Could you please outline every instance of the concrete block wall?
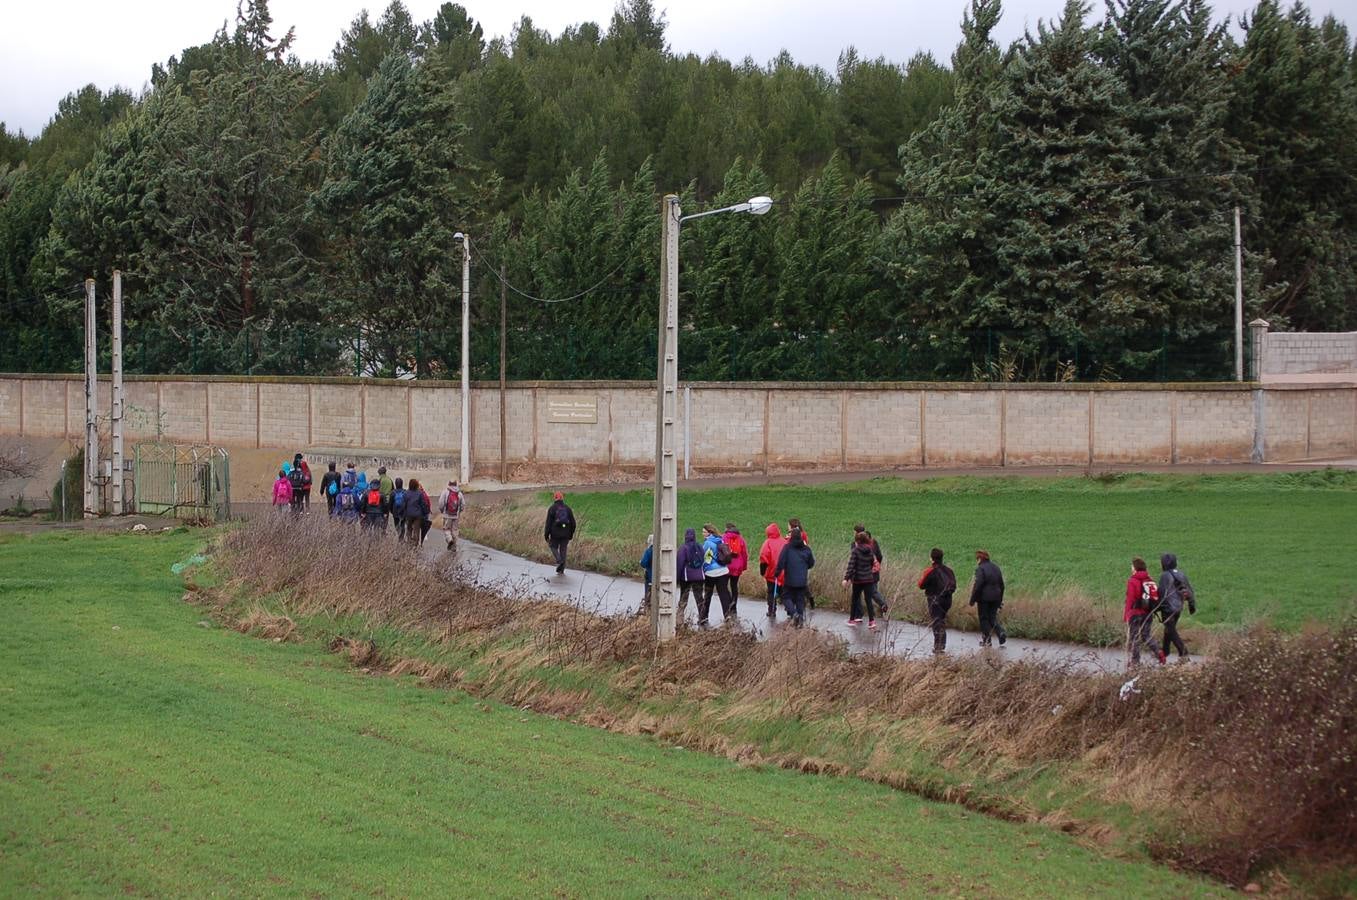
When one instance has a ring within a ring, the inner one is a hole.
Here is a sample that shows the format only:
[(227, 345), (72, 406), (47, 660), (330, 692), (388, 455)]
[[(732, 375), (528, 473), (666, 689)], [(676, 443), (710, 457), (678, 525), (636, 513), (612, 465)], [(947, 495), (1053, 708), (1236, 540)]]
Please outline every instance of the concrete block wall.
[(1300, 381), (1302, 376), (1317, 376), (1324, 380), (1357, 380), (1357, 332), (1337, 333), (1297, 333), (1271, 332), (1266, 334), (1262, 358), (1262, 381)]
[[(680, 468), (686, 430), (694, 473), (912, 467), (1163, 464), (1250, 461), (1259, 449), (1268, 462), (1357, 456), (1357, 385), (1257, 385), (731, 384), (691, 383), (692, 422), (679, 404)], [(136, 377), (127, 380), (127, 440), (154, 439), (285, 450), (344, 449), (456, 456), (460, 441), (461, 392), (455, 383), (344, 379)], [(648, 468), (654, 459), (654, 386), (636, 382), (520, 382), (505, 390), (507, 463)], [(0, 434), (78, 438), (83, 432), (83, 381), (77, 376), (0, 376)], [(493, 383), (473, 386), (471, 410), (473, 460), (478, 474), (499, 474), (500, 393)], [(548, 399), (593, 400), (599, 412), (595, 423), (550, 422)], [(108, 380), (98, 385), (101, 411), (110, 405)]]

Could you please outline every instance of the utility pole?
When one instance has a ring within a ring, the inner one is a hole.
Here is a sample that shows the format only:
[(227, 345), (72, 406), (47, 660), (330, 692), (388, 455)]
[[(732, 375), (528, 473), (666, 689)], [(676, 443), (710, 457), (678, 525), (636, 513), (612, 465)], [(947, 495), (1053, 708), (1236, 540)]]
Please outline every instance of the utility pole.
[(499, 416), (500, 480), (501, 484), (507, 483), (507, 468), (506, 379), (507, 339), (507, 283), (505, 279), (505, 265), (500, 266), (500, 342), (499, 353), (500, 357), (499, 378)]
[(124, 399), (123, 390), (122, 318), (122, 291), (121, 272), (115, 268), (113, 272), (111, 326), (112, 349), (111, 354), (112, 382), (111, 442), (112, 510), (115, 517), (126, 513), (124, 493), (123, 426)]
[(461, 484), (465, 485), (471, 480), (470, 431), (471, 408), (469, 376), (469, 270), (470, 259), (469, 237), (461, 232), (456, 232), (453, 239), (462, 246), (462, 319), (461, 342), (461, 409), (460, 452), (459, 459)]
[(662, 199), (662, 244), (658, 325), (655, 484), (653, 520), (655, 574), (650, 611), (653, 635), (661, 642), (673, 639), (676, 633), (677, 581), (677, 480), (675, 420), (677, 416), (678, 346), (678, 258), (681, 209), (677, 195), (669, 194)]
[(1235, 260), (1235, 380), (1242, 382), (1244, 377), (1243, 324), (1244, 320), (1243, 307), (1242, 262), (1241, 209), (1237, 204), (1234, 208)]
[(85, 419), (83, 515), (87, 518), (97, 517), (98, 509), (96, 483), (99, 455), (96, 416), (97, 397), (95, 284), (94, 279), (85, 279)]

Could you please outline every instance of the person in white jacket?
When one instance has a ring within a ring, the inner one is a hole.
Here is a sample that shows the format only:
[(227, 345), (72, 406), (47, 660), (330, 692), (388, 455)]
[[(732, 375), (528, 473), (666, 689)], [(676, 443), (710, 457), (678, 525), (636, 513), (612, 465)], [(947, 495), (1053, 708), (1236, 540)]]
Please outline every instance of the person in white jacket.
[(439, 496), (437, 508), (442, 517), (442, 526), (448, 550), (454, 552), (459, 534), (459, 518), (465, 504), (464, 497), (455, 479), (448, 482), (447, 486)]

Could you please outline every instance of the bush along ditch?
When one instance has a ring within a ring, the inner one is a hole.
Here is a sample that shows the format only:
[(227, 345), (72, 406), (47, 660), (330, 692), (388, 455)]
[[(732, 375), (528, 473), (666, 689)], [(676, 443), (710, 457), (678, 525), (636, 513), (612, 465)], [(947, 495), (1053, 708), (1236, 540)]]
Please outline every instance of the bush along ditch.
[(995, 664), (982, 658), (918, 660), (848, 655), (843, 645), (811, 631), (789, 632), (765, 643), (735, 628), (681, 632), (678, 641), (656, 646), (643, 618), (597, 616), (567, 604), (530, 598), (512, 585), (497, 591), (459, 584), (409, 551), (325, 521), (264, 518), (227, 533), (211, 560), (216, 586), (184, 595), (241, 630), (277, 640), (316, 640), (368, 671), (400, 675), (625, 733), (639, 733), (748, 762), (865, 778), (1002, 817), (1049, 824), (1124, 853), (1140, 853), (1240, 885), (1277, 865), (1292, 873), (1357, 866), (1357, 623), (1294, 637), (1259, 631), (1223, 643), (1214, 659), (1201, 665), (1148, 671), (1127, 685), (1124, 676), (1084, 674), (1036, 663)]

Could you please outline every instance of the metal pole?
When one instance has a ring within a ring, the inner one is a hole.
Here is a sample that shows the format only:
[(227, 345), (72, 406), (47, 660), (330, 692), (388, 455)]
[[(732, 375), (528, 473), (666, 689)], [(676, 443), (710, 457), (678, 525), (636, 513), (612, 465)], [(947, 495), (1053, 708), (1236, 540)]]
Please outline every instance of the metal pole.
[(471, 479), (470, 436), (470, 419), (471, 413), (469, 375), (469, 266), (470, 262), (469, 237), (464, 235), (462, 242), (463, 254), (462, 283), (461, 377), (461, 399), (462, 405), (460, 455), (460, 480), (462, 485), (466, 485)]
[(653, 581), (651, 616), (653, 634), (658, 642), (670, 641), (676, 634), (677, 580), (677, 481), (675, 421), (677, 412), (678, 350), (678, 275), (679, 235), (681, 210), (677, 196), (670, 194), (662, 199), (662, 253), (660, 278), (661, 288), (658, 320), (655, 470), (655, 489), (653, 522), (655, 575)]
[(500, 436), (499, 442), (500, 452), (500, 480), (502, 485), (507, 482), (507, 461), (506, 384), (507, 334), (507, 291), (504, 264), (500, 268), (500, 327), (499, 414)]
[(1234, 209), (1235, 255), (1235, 380), (1242, 382), (1244, 378), (1243, 322), (1242, 250), (1241, 227), (1241, 208), (1236, 205)]
[(66, 483), (66, 472), (67, 460), (63, 459), (60, 465), (60, 480), (59, 485), (61, 493), (60, 518), (63, 523), (66, 521), (66, 493), (65, 489)]
[(688, 385), (684, 387), (684, 480), (691, 479), (691, 389)]
[(111, 359), (112, 377), (111, 450), (113, 515), (118, 516), (125, 513), (123, 459), (123, 413), (124, 409), (122, 341), (122, 295), (121, 272), (114, 269), (112, 292), (112, 352)]
[(95, 283), (92, 278), (85, 280), (85, 454), (84, 472), (83, 514), (87, 519), (98, 516), (95, 479), (97, 475), (99, 454), (96, 418), (97, 390), (96, 327)]

